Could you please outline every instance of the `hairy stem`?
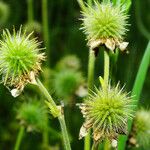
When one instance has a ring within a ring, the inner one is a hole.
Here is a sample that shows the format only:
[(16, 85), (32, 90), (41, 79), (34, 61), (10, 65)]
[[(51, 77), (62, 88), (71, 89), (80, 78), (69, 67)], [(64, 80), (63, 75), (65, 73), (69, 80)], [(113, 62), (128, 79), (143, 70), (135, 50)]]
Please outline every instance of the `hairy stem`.
[[(95, 62), (95, 55), (93, 50), (89, 50), (89, 55), (88, 70), (88, 93), (90, 93), (90, 91), (93, 87), (94, 76)], [(88, 134), (85, 138), (84, 143), (84, 150), (90, 150), (90, 144), (91, 146), (90, 141), (91, 143), (90, 138), (90, 130)]]
[(33, 0), (27, 0), (28, 4), (28, 22), (32, 22), (34, 18), (33, 11)]
[[(110, 63), (109, 56), (108, 52), (104, 49), (104, 87), (107, 92), (109, 81), (109, 75)], [(105, 139), (104, 146), (104, 150), (110, 150), (110, 144), (108, 139)]]
[[(149, 42), (143, 57), (138, 71), (134, 84), (132, 92), (132, 96), (134, 96), (134, 102), (133, 102), (136, 107), (135, 106), (135, 111), (136, 111), (142, 90), (146, 76), (148, 69), (150, 61), (150, 40)], [(125, 136), (120, 136), (119, 141), (118, 149), (121, 150), (125, 150), (127, 138), (129, 137)], [(130, 133), (133, 121), (134, 120), (129, 120), (128, 125), (129, 132), (128, 130), (129, 134)]]
[(92, 150), (98, 150), (98, 146), (99, 146), (98, 142), (94, 142), (92, 148)]
[(45, 44), (47, 51), (48, 60), (50, 60), (50, 43), (49, 38), (50, 40), (49, 34), (48, 19), (48, 10), (47, 5), (48, 7), (47, 2), (47, 0), (42, 0), (42, 17), (43, 31), (43, 35)]
[(91, 143), (90, 136), (90, 130), (89, 132), (85, 138), (84, 143), (84, 150), (90, 150)]
[(58, 119), (61, 127), (61, 131), (63, 136), (64, 144), (66, 150), (71, 150), (71, 148), (68, 135), (65, 122), (64, 116), (60, 110), (58, 110), (58, 108), (56, 104), (51, 96), (48, 92), (46, 88), (44, 86), (38, 78), (37, 81), (37, 85), (42, 93), (44, 94), (51, 106), (53, 110), (53, 112), (57, 117), (58, 115)]
[(81, 9), (83, 10), (81, 11), (86, 11), (86, 7), (84, 2), (82, 1), (84, 0), (77, 0)]
[(62, 133), (63, 137), (64, 144), (65, 148), (65, 150), (71, 150), (71, 148), (68, 135), (65, 121), (64, 116), (62, 113), (58, 118), (58, 119), (60, 123)]
[(24, 135), (25, 127), (23, 126), (21, 126), (19, 131), (15, 145), (15, 146), (14, 150), (19, 150), (23, 136)]
[(90, 50), (89, 52), (89, 56), (88, 69), (88, 89), (89, 93), (90, 91), (93, 87), (94, 77), (95, 61), (95, 55), (93, 50)]
[(104, 77), (105, 87), (107, 90), (109, 79), (109, 55), (107, 51), (105, 49), (104, 51)]
[(104, 143), (104, 150), (110, 150), (110, 143), (108, 139), (106, 139)]
[(53, 107), (56, 111), (57, 109), (57, 107), (53, 99), (47, 90), (38, 78), (37, 80), (37, 84), (40, 90), (45, 96), (49, 102)]

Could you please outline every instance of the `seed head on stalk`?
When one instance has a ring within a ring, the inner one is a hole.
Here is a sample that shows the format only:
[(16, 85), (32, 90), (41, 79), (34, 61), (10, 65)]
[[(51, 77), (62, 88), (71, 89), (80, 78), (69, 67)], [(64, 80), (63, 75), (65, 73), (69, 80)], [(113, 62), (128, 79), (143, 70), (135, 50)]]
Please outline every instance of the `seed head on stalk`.
[(129, 140), (129, 144), (136, 147), (140, 147), (139, 146), (144, 148), (145, 149), (149, 149), (150, 145), (150, 110), (148, 110), (141, 108), (143, 109), (141, 109), (136, 112), (133, 124), (133, 126), (130, 136)]
[(41, 70), (41, 63), (45, 58), (45, 57), (44, 53), (39, 52), (44, 48), (39, 48), (40, 44), (36, 39), (37, 38), (31, 38), (32, 33), (26, 35), (26, 31), (22, 32), (21, 26), (20, 29), (17, 33), (14, 28), (13, 30), (13, 34), (12, 35), (8, 29), (4, 30), (2, 36), (2, 40), (0, 40), (0, 73), (2, 77), (2, 78), (1, 82), (6, 86), (9, 88), (13, 88), (13, 90), (11, 90), (12, 95), (15, 97), (19, 95), (27, 83), (35, 83), (35, 76), (37, 76), (39, 71)]
[(127, 22), (128, 16), (123, 8), (124, 7), (114, 5), (110, 2), (105, 2), (100, 3), (97, 1), (95, 1), (93, 6), (85, 5), (87, 6), (82, 7), (84, 4), (79, 0), (80, 5), (83, 5), (80, 7), (84, 8), (82, 11), (82, 18), (81, 20), (83, 21), (82, 26), (81, 28), (87, 37), (88, 43), (91, 49), (95, 49), (101, 45), (105, 45), (107, 48), (113, 52), (117, 46), (121, 51), (124, 51), (126, 48), (128, 44), (128, 42), (124, 42), (124, 38), (128, 30), (127, 28), (128, 24)]
[(69, 69), (65, 69), (65, 70), (57, 72), (54, 79), (54, 88), (56, 91), (56, 95), (61, 98), (66, 99), (68, 100), (71, 95), (75, 94), (78, 89), (82, 84), (84, 80), (82, 74), (78, 71), (71, 70)]
[(95, 142), (99, 142), (105, 139), (109, 139), (112, 143), (112, 147), (117, 147), (117, 143), (118, 135), (121, 134), (127, 134), (127, 119), (133, 117), (132, 113), (132, 108), (131, 99), (132, 99), (129, 95), (129, 93), (125, 93), (124, 88), (119, 89), (119, 85), (118, 83), (116, 87), (111, 87), (113, 86), (109, 85), (106, 90), (105, 86), (103, 86), (99, 89), (96, 88), (96, 92), (91, 92), (91, 93), (85, 102), (80, 105), (80, 108), (84, 118), (85, 118), (85, 121), (82, 126), (80, 130), (79, 139), (80, 139), (87, 135), (89, 129), (92, 128), (93, 130), (93, 138)]
[(47, 124), (46, 120), (47, 114), (46, 108), (42, 106), (42, 104), (38, 101), (32, 101), (30, 102), (24, 102), (17, 111), (17, 119), (20, 120), (20, 124), (26, 127), (28, 132), (35, 131), (43, 131), (46, 127), (47, 129)]

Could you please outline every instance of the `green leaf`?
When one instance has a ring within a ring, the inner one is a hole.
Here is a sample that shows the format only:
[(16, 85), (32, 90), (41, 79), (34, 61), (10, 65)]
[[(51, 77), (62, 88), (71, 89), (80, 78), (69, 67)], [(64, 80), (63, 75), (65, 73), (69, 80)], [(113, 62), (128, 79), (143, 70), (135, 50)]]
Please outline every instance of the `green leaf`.
[[(134, 104), (136, 105), (135, 110), (136, 112), (136, 109), (138, 106), (139, 101), (142, 90), (144, 83), (147, 73), (150, 61), (150, 40), (146, 49), (142, 60), (137, 74), (134, 84), (132, 91), (132, 96), (134, 96)], [(127, 136), (120, 136), (119, 141), (118, 150), (125, 150), (126, 143), (127, 139)], [(131, 130), (133, 120), (129, 120), (128, 125), (128, 130), (129, 130), (128, 132), (132, 131)]]

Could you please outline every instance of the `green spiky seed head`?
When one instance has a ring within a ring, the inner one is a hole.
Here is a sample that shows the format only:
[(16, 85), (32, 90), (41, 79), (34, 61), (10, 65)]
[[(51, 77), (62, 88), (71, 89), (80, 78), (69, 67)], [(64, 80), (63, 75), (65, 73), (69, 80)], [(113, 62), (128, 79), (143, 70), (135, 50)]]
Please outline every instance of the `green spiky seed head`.
[(24, 27), (24, 31), (25, 29), (27, 33), (30, 33), (34, 31), (34, 34), (40, 34), (42, 30), (41, 28), (42, 28), (40, 23), (39, 23), (35, 21), (34, 22), (30, 22), (25, 24)]
[(144, 147), (146, 149), (150, 147), (150, 110), (146, 110), (142, 109), (140, 111), (139, 109), (136, 113), (134, 120), (133, 127), (134, 131), (133, 132), (138, 145)]
[(123, 91), (123, 87), (122, 89), (120, 89), (118, 84), (116, 87), (112, 87), (109, 85), (108, 89), (102, 88), (100, 89), (96, 89), (96, 92), (92, 92), (92, 93), (84, 103), (80, 106), (82, 114), (85, 119), (85, 121), (80, 130), (80, 133), (79, 138), (85, 137), (91, 127), (92, 129), (93, 127), (93, 140), (97, 142), (102, 140), (106, 138), (113, 142), (113, 140), (117, 140), (119, 134), (127, 134), (127, 120), (128, 118), (132, 118), (131, 97), (127, 93)]
[(125, 10), (122, 9), (122, 7), (114, 5), (110, 2), (104, 3), (100, 3), (97, 1), (96, 0), (93, 6), (87, 6), (82, 12), (82, 17), (83, 15), (82, 22), (83, 20), (82, 29), (86, 35), (89, 42), (88, 44), (93, 48), (93, 47), (105, 44), (108, 49), (113, 50), (114, 50), (117, 45), (122, 50), (126, 49), (127, 43), (122, 43), (126, 34), (127, 29), (126, 28), (127, 24), (127, 20), (128, 16), (126, 15)]
[(6, 23), (7, 19), (8, 21), (9, 13), (9, 6), (5, 3), (1, 1), (0, 2), (0, 25), (4, 25), (2, 24)]
[(75, 92), (77, 89), (81, 84), (83, 80), (83, 78), (80, 72), (76, 72), (72, 70), (65, 70), (63, 71), (57, 72), (54, 79), (54, 88), (57, 96), (61, 98), (66, 98), (66, 99), (72, 95), (73, 94), (75, 94)]
[(59, 61), (56, 66), (56, 69), (59, 70), (67, 69), (78, 70), (81, 66), (81, 65), (80, 61), (78, 57), (74, 55), (68, 55), (66, 56)]
[(35, 79), (34, 78), (38, 73), (41, 69), (41, 63), (44, 59), (45, 58), (44, 54), (39, 51), (43, 48), (39, 48), (40, 44), (36, 39), (37, 38), (31, 38), (32, 32), (28, 35), (26, 35), (26, 31), (22, 33), (21, 28), (20, 29), (17, 33), (14, 28), (13, 33), (12, 35), (8, 29), (7, 31), (7, 29), (3, 31), (2, 40), (0, 40), (0, 73), (2, 77), (2, 81), (6, 86), (15, 88), (20, 89), (24, 87), (26, 83), (31, 82)]
[(42, 106), (42, 104), (38, 101), (32, 101), (30, 102), (26, 102), (21, 105), (17, 111), (17, 119), (21, 120), (20, 121), (20, 124), (26, 127), (27, 129), (27, 131), (43, 131), (46, 127), (47, 129), (47, 124), (46, 119), (47, 115), (46, 108)]

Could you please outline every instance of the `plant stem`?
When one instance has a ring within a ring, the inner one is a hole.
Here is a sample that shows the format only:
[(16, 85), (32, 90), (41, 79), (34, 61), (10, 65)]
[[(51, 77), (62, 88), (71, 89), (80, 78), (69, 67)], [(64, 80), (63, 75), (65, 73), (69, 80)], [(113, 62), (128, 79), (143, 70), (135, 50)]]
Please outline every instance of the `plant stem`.
[(98, 146), (100, 145), (96, 142), (94, 142), (92, 148), (92, 150), (98, 150)]
[(56, 104), (49, 93), (48, 92), (46, 88), (44, 86), (38, 78), (37, 80), (37, 85), (42, 93), (44, 94), (50, 104), (52, 109), (54, 110), (52, 111), (56, 114), (54, 115), (59, 117), (58, 118), (60, 124), (63, 137), (65, 149), (67, 150), (71, 150), (71, 148), (69, 140), (67, 131), (65, 122), (64, 115), (60, 111), (57, 106)]
[(34, 18), (33, 11), (33, 0), (27, 0), (28, 4), (28, 22), (32, 22)]
[[(134, 102), (133, 102), (136, 107), (134, 109), (135, 112), (138, 106), (139, 99), (141, 94), (144, 83), (148, 69), (150, 61), (150, 40), (149, 42), (143, 57), (138, 71), (134, 84), (132, 92), (132, 96), (134, 96), (133, 99), (134, 97)], [(128, 137), (126, 136), (120, 136), (119, 140), (118, 149), (121, 150), (125, 150), (126, 142)], [(132, 125), (133, 120), (129, 120), (128, 125), (129, 132), (128, 130), (129, 134), (130, 133)]]
[(81, 10), (86, 12), (86, 7), (84, 2), (82, 1), (84, 0), (77, 0), (81, 9), (83, 9)]
[(104, 77), (105, 87), (107, 90), (109, 79), (109, 55), (107, 51), (105, 49), (104, 51)]
[(49, 43), (50, 45), (49, 36), (48, 19), (48, 12), (47, 5), (48, 7), (47, 2), (47, 0), (42, 0), (42, 17), (43, 31), (43, 35), (45, 44), (47, 51), (48, 60), (50, 60), (50, 46)]
[(68, 135), (65, 121), (64, 116), (62, 113), (58, 118), (58, 119), (60, 123), (62, 133), (63, 137), (64, 144), (65, 148), (65, 150), (71, 150), (71, 148)]
[(22, 139), (24, 134), (25, 128), (24, 126), (21, 126), (19, 131), (15, 145), (15, 146), (14, 150), (19, 150), (19, 148), (21, 144)]
[(90, 141), (91, 143), (90, 138), (90, 130), (89, 132), (86, 136), (84, 142), (84, 150), (90, 150), (90, 146), (91, 145)]
[[(88, 70), (88, 94), (89, 94), (91, 89), (93, 88), (94, 76), (95, 62), (95, 55), (93, 50), (91, 48), (89, 51), (89, 55)], [(91, 145), (90, 136), (91, 131), (89, 131), (89, 132), (85, 138), (84, 143), (84, 150), (90, 150)], [(86, 11), (86, 6), (85, 6), (83, 1), (81, 0), (77, 0), (81, 2), (79, 3), (81, 8), (82, 8), (83, 11)], [(92, 6), (92, 0), (87, 0), (88, 5), (91, 6)]]
[(95, 62), (95, 55), (93, 50), (90, 50), (89, 52), (89, 56), (88, 69), (88, 92), (90, 92), (93, 87), (94, 77)]
[(110, 143), (108, 139), (106, 139), (104, 145), (104, 150), (110, 150)]
[[(94, 76), (95, 62), (95, 55), (93, 50), (89, 50), (89, 55), (88, 70), (88, 93), (90, 93), (90, 92), (93, 87)], [(91, 146), (90, 141), (90, 130), (88, 134), (85, 138), (84, 143), (84, 150), (90, 150), (90, 144)]]
[[(40, 80), (37, 80), (38, 86), (47, 99), (48, 99), (55, 109), (55, 110), (58, 108), (55, 107), (55, 103), (54, 103), (52, 98), (49, 94), (47, 90), (43, 85)], [(49, 145), (49, 133), (47, 128), (45, 128), (43, 132), (43, 146), (45, 147)], [(48, 123), (48, 116), (47, 114), (46, 119), (47, 125)]]
[(135, 96), (134, 98), (137, 105), (138, 105), (138, 103), (142, 90), (146, 76), (150, 62), (150, 42), (149, 42), (146, 49), (142, 60), (137, 74), (133, 88), (132, 93), (133, 96)]
[[(110, 64), (109, 55), (107, 51), (106, 50), (105, 48), (104, 51), (104, 87), (107, 92), (109, 81), (109, 71), (110, 65), (109, 67)], [(105, 139), (104, 144), (104, 150), (109, 150), (110, 149), (109, 144), (109, 140), (107, 139)]]
[(37, 81), (37, 85), (42, 93), (44, 94), (47, 99), (53, 107), (53, 108), (57, 110), (57, 107), (53, 99), (50, 94), (49, 94), (47, 90), (38, 78)]

